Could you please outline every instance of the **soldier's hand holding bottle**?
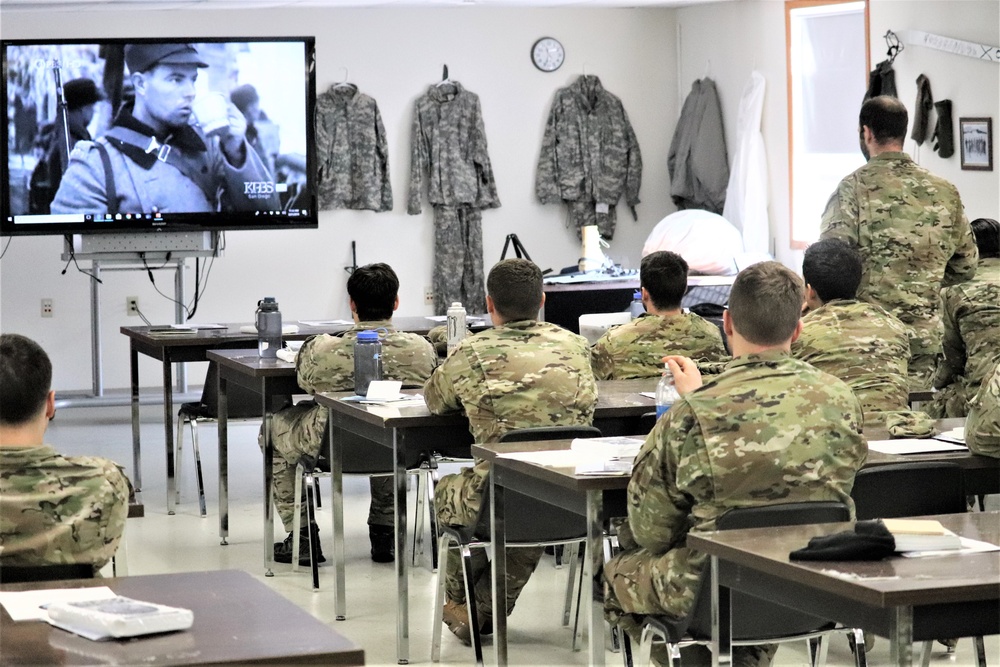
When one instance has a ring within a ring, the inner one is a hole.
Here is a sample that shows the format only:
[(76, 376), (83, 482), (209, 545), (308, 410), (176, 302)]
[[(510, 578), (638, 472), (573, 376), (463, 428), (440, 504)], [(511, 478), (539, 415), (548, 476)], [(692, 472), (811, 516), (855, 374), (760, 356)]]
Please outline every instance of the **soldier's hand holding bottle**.
[(674, 382), (679, 394), (683, 396), (702, 386), (703, 382), (700, 372), (696, 364), (692, 359), (678, 355), (666, 356), (662, 359), (668, 366), (674, 377)]

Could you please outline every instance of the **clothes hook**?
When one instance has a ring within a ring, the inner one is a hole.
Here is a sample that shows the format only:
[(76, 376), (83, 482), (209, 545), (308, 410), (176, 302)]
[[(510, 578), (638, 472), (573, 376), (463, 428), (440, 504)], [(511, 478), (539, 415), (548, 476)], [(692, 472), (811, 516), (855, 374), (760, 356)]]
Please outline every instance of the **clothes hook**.
[(447, 64), (444, 64), (443, 66), (442, 81), (447, 81), (449, 77), (449, 73)]

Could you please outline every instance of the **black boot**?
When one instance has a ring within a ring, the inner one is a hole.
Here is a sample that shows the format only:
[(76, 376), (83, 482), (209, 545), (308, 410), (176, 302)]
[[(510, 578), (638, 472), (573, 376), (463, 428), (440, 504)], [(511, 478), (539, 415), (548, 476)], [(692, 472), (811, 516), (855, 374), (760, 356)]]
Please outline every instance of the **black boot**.
[(374, 562), (381, 563), (390, 563), (394, 561), (394, 528), (389, 526), (375, 525), (369, 525), (369, 533), (371, 548), (371, 558)]
[[(274, 561), (280, 563), (285, 563), (289, 564), (292, 562), (294, 533), (289, 533), (283, 542), (274, 543)], [(300, 543), (299, 566), (310, 566), (310, 532), (308, 527), (303, 527), (300, 531)], [(326, 560), (322, 553), (320, 542), (318, 536), (318, 526), (312, 523), (312, 529), (315, 536), (315, 547), (317, 559), (317, 563), (324, 563)]]

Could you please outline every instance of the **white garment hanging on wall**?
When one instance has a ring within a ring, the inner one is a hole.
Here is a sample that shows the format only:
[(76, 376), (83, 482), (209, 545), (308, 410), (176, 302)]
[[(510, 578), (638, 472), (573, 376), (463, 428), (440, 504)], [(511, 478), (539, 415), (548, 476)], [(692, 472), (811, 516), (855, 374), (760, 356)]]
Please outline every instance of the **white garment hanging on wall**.
[(760, 130), (765, 89), (765, 79), (760, 72), (754, 70), (742, 93), (738, 114), (737, 145), (727, 191), (723, 216), (742, 232), (744, 249), (747, 253), (768, 254), (770, 249), (770, 234), (768, 214), (768, 178), (764, 142)]

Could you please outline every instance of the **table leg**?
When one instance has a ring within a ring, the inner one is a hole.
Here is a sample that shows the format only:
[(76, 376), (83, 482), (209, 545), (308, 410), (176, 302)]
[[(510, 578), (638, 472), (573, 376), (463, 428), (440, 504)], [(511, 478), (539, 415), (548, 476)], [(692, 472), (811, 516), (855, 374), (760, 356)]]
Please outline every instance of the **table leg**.
[(395, 464), (394, 469), (395, 527), (395, 562), (397, 578), (397, 664), (408, 664), (409, 660), (408, 639), (408, 560), (405, 556), (406, 526), (406, 471), (404, 451), (399, 440), (398, 429), (393, 428), (392, 432), (393, 448)]
[(273, 577), (273, 543), (274, 539), (273, 528), (274, 517), (273, 512), (273, 449), (270, 430), (271, 418), (268, 394), (267, 379), (263, 378), (261, 385), (261, 393), (263, 422), (262, 426), (263, 432), (264, 500), (264, 553), (265, 577)]
[(596, 601), (593, 590), (595, 571), (594, 562), (596, 555), (603, 553), (603, 494), (599, 491), (592, 490), (587, 492), (587, 549), (585, 549), (584, 572), (581, 595), (581, 604), (587, 604), (590, 610), (588, 626), (590, 658), (589, 664), (595, 666), (603, 666), (605, 661), (604, 611), (603, 602)]
[(219, 527), (220, 545), (228, 545), (229, 522), (228, 479), (228, 383), (222, 376), (221, 371), (218, 375), (218, 400), (217, 423), (219, 468), (218, 473), (219, 501)]
[(712, 638), (712, 667), (728, 666), (732, 664), (731, 590), (719, 584), (719, 562), (717, 556), (711, 556), (710, 563), (711, 608)]
[(130, 347), (130, 379), (133, 452), (132, 482), (136, 494), (141, 493), (141, 464), (139, 394), (139, 374), (138, 353), (133, 343)]
[(344, 535), (343, 496), (343, 432), (333, 425), (333, 411), (328, 408), (328, 417), (329, 451), (331, 472), (334, 554), (336, 587), (335, 592), (335, 620), (346, 620), (346, 573)]
[(176, 491), (173, 420), (172, 364), (169, 353), (165, 349), (163, 364), (164, 410), (166, 465), (167, 489), (167, 515), (175, 515)]
[(890, 663), (899, 667), (911, 667), (912, 663), (913, 643), (913, 608), (909, 606), (900, 606), (895, 609), (890, 630), (891, 634), (890, 641)]
[[(493, 586), (492, 607), (494, 623), (494, 656), (497, 667), (505, 667), (508, 663), (507, 625), (506, 602), (507, 593), (506, 580), (506, 541), (504, 488), (496, 483), (495, 475), (490, 474), (491, 510), (491, 539), (493, 546), (492, 577)], [(439, 563), (440, 568), (446, 567), (446, 563)]]

